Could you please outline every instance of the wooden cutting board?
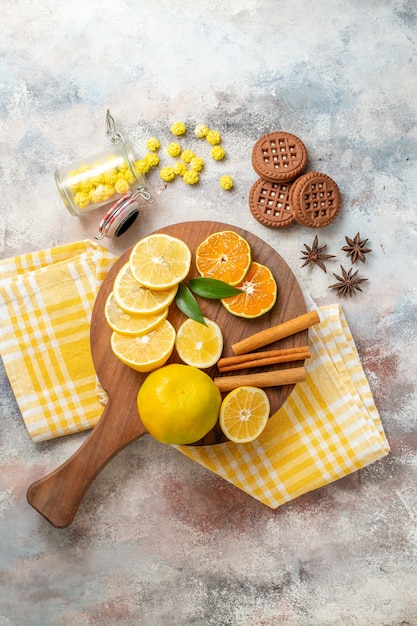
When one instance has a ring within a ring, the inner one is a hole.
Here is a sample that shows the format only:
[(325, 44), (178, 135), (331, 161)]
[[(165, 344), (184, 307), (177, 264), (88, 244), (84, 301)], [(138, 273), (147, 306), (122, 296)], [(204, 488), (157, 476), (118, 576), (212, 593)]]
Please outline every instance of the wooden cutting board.
[[(146, 432), (138, 415), (136, 403), (137, 392), (146, 376), (123, 365), (113, 354), (110, 344), (111, 331), (104, 317), (104, 306), (118, 272), (128, 259), (132, 249), (128, 249), (117, 261), (108, 274), (98, 293), (93, 310), (91, 324), (91, 348), (94, 365), (99, 379), (109, 398), (107, 405), (99, 421), (80, 447), (68, 460), (51, 473), (32, 484), (27, 491), (27, 501), (56, 527), (68, 526), (72, 521), (83, 497), (91, 483), (102, 469), (120, 450)], [(305, 313), (306, 305), (300, 288), (292, 271), (281, 257), (273, 248), (251, 233), (234, 226), (210, 221), (195, 221), (171, 225), (157, 231), (180, 238), (188, 244), (193, 254), (193, 260), (189, 277), (197, 276), (194, 253), (199, 243), (212, 233), (224, 230), (232, 230), (245, 237), (252, 247), (254, 260), (269, 267), (275, 277), (278, 287), (278, 300), (272, 310), (260, 318), (249, 320), (236, 317), (227, 312), (220, 301), (198, 298), (203, 314), (219, 324), (224, 338), (223, 356), (233, 356), (231, 345), (254, 333)], [(289, 385), (265, 389), (270, 399), (272, 413), (276, 412), (288, 398), (295, 385)], [(307, 344), (308, 331), (304, 330), (269, 347), (298, 347)], [(213, 445), (226, 440), (218, 425), (196, 445)], [(168, 318), (177, 329), (185, 318), (174, 303), (170, 308)], [(300, 361), (273, 366), (279, 368), (298, 367), (304, 363)], [(212, 377), (220, 375), (214, 366), (206, 371)], [(175, 350), (167, 363), (180, 362)], [(261, 371), (267, 368), (259, 368), (251, 371)]]

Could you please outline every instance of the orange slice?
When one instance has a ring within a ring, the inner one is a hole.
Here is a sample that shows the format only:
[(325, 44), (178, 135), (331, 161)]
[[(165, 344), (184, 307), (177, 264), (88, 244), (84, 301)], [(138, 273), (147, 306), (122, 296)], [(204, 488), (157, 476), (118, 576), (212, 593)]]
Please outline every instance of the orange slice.
[(145, 315), (156, 314), (167, 308), (173, 301), (177, 292), (178, 287), (177, 285), (165, 290), (152, 290), (144, 287), (138, 283), (131, 272), (129, 261), (120, 270), (115, 279), (113, 289), (114, 298), (119, 306), (124, 310), (135, 315)]
[(256, 318), (268, 312), (274, 305), (277, 299), (278, 289), (276, 282), (270, 270), (265, 266), (254, 261), (251, 266), (244, 280), (236, 286), (243, 291), (243, 293), (220, 300), (225, 308), (231, 313), (239, 317), (248, 318)]
[(111, 347), (116, 357), (123, 363), (134, 370), (142, 372), (149, 372), (158, 368), (165, 364), (172, 352), (175, 344), (175, 329), (167, 319), (149, 333), (139, 336), (128, 336), (113, 332), (111, 338)]
[(267, 423), (270, 412), (270, 405), (268, 397), (266, 393), (263, 389), (249, 386), (243, 386), (235, 389), (228, 394), (224, 399), (221, 406), (220, 411), (219, 423), (222, 431), (230, 441), (237, 443), (246, 443), (255, 440), (263, 431)]
[(235, 232), (227, 230), (214, 233), (205, 239), (198, 247), (196, 253), (196, 267), (201, 276), (213, 278), (223, 281), (232, 285), (236, 285), (242, 281), (246, 275), (250, 267), (252, 259), (252, 253), (250, 245), (244, 238)]
[(106, 320), (112, 330), (125, 335), (140, 335), (145, 334), (151, 331), (160, 323), (165, 320), (168, 314), (168, 307), (164, 309), (159, 313), (147, 315), (134, 315), (122, 309), (116, 302), (113, 292), (111, 292), (106, 301), (104, 312)]
[(191, 263), (191, 252), (186, 243), (179, 239), (163, 233), (154, 233), (138, 241), (132, 250), (129, 261), (131, 271), (135, 279), (143, 286), (155, 290), (165, 290), (176, 286), (185, 279), (189, 271)]
[(176, 343), (176, 348), (178, 355), (182, 361), (188, 365), (203, 369), (213, 366), (220, 358), (223, 348), (223, 339), (221, 329), (214, 321), (204, 318), (206, 325), (188, 318), (179, 328), (177, 332)]

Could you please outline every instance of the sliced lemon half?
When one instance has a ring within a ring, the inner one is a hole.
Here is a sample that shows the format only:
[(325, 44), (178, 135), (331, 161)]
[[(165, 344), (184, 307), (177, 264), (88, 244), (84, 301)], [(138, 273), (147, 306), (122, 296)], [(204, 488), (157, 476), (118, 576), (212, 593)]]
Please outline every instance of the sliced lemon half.
[(178, 355), (183, 362), (189, 365), (202, 369), (208, 368), (216, 364), (222, 354), (223, 346), (223, 339), (222, 332), (217, 323), (204, 317), (205, 325), (190, 319), (188, 319), (182, 323), (177, 332), (176, 343), (176, 348)]
[(270, 412), (270, 405), (268, 397), (266, 393), (263, 389), (249, 386), (242, 386), (231, 391), (224, 399), (221, 406), (220, 411), (219, 423), (222, 431), (230, 441), (237, 443), (247, 443), (256, 439), (263, 431), (267, 423)]

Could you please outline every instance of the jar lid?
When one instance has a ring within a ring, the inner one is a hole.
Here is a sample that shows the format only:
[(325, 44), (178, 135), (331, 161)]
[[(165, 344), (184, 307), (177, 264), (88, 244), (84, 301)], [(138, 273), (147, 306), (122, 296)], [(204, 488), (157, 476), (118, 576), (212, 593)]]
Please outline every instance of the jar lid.
[(116, 238), (122, 235), (132, 226), (139, 214), (139, 196), (144, 197), (148, 202), (152, 202), (151, 195), (141, 187), (136, 191), (127, 193), (114, 204), (112, 206), (104, 216), (99, 225), (98, 232), (95, 238), (99, 240), (105, 237), (112, 238)]
[(99, 239), (106, 237), (112, 238), (118, 237), (126, 232), (135, 221), (139, 214), (139, 201), (130, 194), (127, 194), (114, 204), (101, 221), (98, 229), (100, 233), (94, 238)]

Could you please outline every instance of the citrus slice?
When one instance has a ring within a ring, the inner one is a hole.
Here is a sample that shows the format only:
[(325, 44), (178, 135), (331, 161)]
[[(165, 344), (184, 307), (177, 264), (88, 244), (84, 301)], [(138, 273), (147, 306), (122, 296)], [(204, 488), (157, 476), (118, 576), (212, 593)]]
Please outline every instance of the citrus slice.
[(252, 259), (252, 253), (250, 245), (243, 237), (233, 231), (226, 230), (214, 233), (201, 242), (197, 248), (196, 255), (196, 267), (201, 276), (213, 278), (223, 281), (232, 285), (236, 285), (242, 281), (246, 275), (250, 267)]
[(165, 364), (172, 352), (175, 344), (175, 329), (169, 321), (165, 320), (149, 333), (139, 336), (128, 336), (113, 332), (111, 338), (111, 347), (115, 355), (122, 363), (135, 370), (142, 372), (149, 372)]
[(265, 266), (254, 261), (251, 266), (244, 280), (236, 286), (244, 292), (221, 300), (225, 308), (231, 313), (239, 317), (248, 318), (256, 318), (268, 312), (274, 305), (276, 301), (278, 293), (278, 288), (271, 271)]
[(171, 304), (175, 297), (177, 290), (177, 285), (165, 290), (152, 290), (144, 287), (138, 283), (131, 272), (129, 261), (119, 271), (114, 282), (113, 291), (114, 297), (118, 305), (124, 310), (135, 315), (148, 315), (158, 313), (165, 309)]
[(242, 386), (231, 391), (224, 399), (221, 406), (220, 411), (219, 423), (222, 431), (230, 441), (237, 443), (245, 443), (253, 441), (261, 434), (265, 427), (269, 417), (270, 411), (270, 405), (268, 397), (266, 393), (263, 389), (249, 386)]
[(104, 312), (106, 320), (112, 330), (125, 335), (142, 335), (147, 333), (154, 329), (158, 324), (165, 320), (168, 314), (168, 307), (164, 309), (159, 313), (147, 315), (134, 315), (122, 309), (116, 302), (113, 292), (111, 292), (106, 301)]
[(192, 319), (188, 319), (182, 323), (177, 332), (176, 343), (176, 348), (178, 355), (183, 362), (187, 364), (201, 369), (205, 369), (214, 365), (220, 358), (223, 348), (223, 339), (221, 330), (217, 323), (204, 317), (205, 325)]
[(191, 252), (186, 243), (179, 239), (163, 233), (158, 233), (147, 236), (136, 243), (130, 255), (130, 266), (133, 276), (142, 285), (153, 290), (165, 290), (173, 287), (185, 279), (189, 271), (191, 263)]

